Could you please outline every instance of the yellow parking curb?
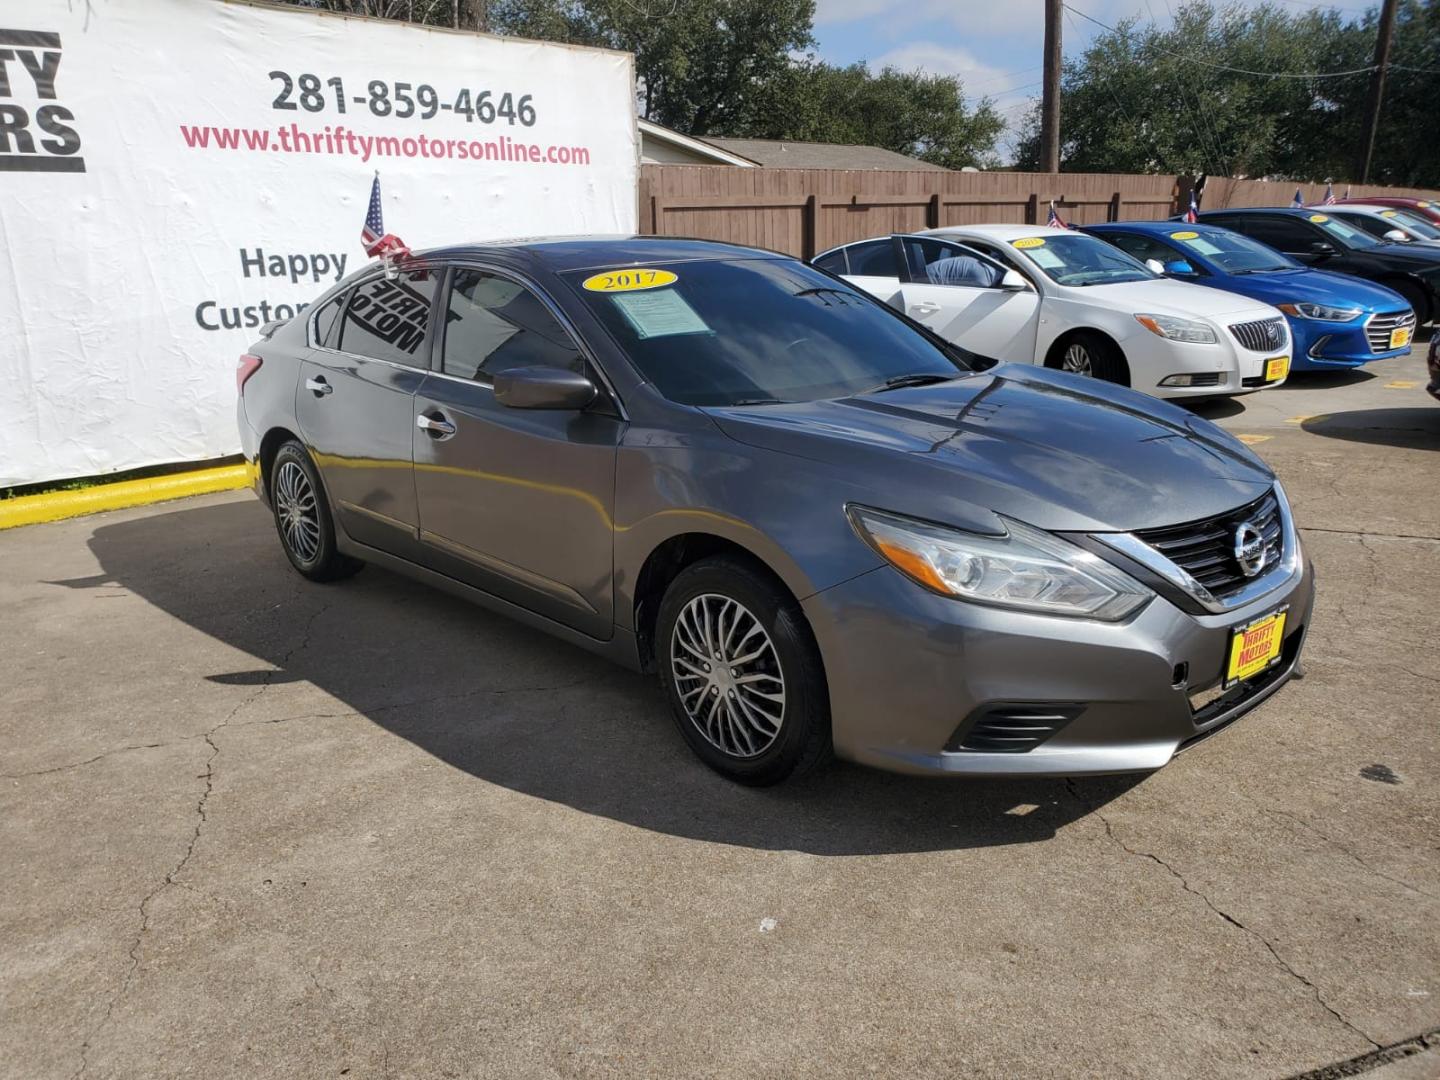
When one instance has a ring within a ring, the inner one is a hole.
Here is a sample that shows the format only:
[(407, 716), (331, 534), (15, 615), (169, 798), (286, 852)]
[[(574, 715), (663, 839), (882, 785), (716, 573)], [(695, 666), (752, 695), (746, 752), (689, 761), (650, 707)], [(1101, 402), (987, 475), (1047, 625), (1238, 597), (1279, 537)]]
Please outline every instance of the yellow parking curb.
[(192, 496), (242, 488), (250, 484), (250, 469), (245, 463), (141, 479), (102, 484), (81, 490), (52, 492), (0, 500), (0, 530), (27, 525), (60, 520), (92, 513), (143, 505)]

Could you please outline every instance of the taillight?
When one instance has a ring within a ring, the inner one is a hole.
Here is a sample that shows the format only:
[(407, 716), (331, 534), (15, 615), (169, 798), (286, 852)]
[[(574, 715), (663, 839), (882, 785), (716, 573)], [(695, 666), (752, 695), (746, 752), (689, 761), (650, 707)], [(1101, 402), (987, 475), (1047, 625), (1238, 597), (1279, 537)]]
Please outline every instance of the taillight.
[(239, 359), (236, 372), (237, 392), (243, 393), (244, 386), (249, 379), (262, 365), (263, 361), (261, 357), (249, 354), (244, 354)]

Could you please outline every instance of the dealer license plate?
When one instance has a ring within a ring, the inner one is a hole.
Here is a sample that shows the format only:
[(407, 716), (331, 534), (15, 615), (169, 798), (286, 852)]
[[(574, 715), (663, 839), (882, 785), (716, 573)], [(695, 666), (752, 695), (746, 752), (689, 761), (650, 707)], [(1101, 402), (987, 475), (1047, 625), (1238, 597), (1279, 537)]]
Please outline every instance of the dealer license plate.
[(1227, 685), (1250, 678), (1272, 666), (1280, 658), (1287, 612), (1281, 610), (1235, 630), (1232, 635), (1225, 680)]
[(1289, 356), (1269, 359), (1265, 362), (1265, 371), (1264, 380), (1269, 383), (1285, 378), (1288, 372), (1289, 362)]
[(1405, 326), (1393, 328), (1390, 338), (1390, 348), (1393, 349), (1402, 347), (1408, 345), (1411, 340), (1412, 328)]

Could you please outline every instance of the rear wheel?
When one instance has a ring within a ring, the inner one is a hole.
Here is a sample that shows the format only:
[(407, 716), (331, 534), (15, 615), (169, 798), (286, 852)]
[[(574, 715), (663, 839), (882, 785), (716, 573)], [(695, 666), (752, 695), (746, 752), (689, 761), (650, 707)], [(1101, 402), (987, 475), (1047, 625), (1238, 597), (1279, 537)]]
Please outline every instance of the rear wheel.
[(796, 773), (805, 773), (830, 756), (829, 698), (817, 646), (797, 603), (765, 574), (739, 560), (719, 557), (699, 561), (681, 572), (666, 591), (659, 613), (656, 638), (657, 664), (676, 725), (691, 748), (709, 767), (738, 782), (758, 786), (777, 783)]
[(1394, 281), (1384, 283), (1392, 290), (1399, 293), (1415, 314), (1418, 325), (1425, 325), (1433, 316), (1427, 296), (1419, 286), (1410, 281)]
[(1066, 338), (1052, 356), (1049, 366), (1078, 375), (1097, 378), (1110, 382), (1128, 386), (1130, 382), (1128, 367), (1122, 352), (1116, 344), (1101, 335), (1087, 332), (1078, 332)]
[(288, 441), (278, 449), (270, 469), (270, 495), (278, 534), (287, 558), (299, 573), (314, 581), (331, 581), (351, 576), (364, 566), (362, 562), (337, 551), (333, 518), (316, 470), (306, 451), (298, 442)]

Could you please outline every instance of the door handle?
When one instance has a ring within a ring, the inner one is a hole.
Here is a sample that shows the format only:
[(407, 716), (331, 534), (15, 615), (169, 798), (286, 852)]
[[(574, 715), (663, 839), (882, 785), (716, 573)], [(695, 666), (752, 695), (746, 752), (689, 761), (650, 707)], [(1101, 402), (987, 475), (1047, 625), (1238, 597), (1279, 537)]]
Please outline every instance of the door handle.
[(453, 436), (457, 430), (454, 424), (447, 420), (439, 412), (432, 414), (417, 414), (416, 423), (418, 428), (425, 431), (435, 439), (444, 439)]
[(318, 396), (323, 396), (333, 393), (333, 388), (324, 377), (312, 377), (305, 380), (305, 388), (313, 392)]
[(913, 313), (924, 315), (934, 314), (940, 311), (940, 305), (927, 301), (911, 305), (910, 311)]

